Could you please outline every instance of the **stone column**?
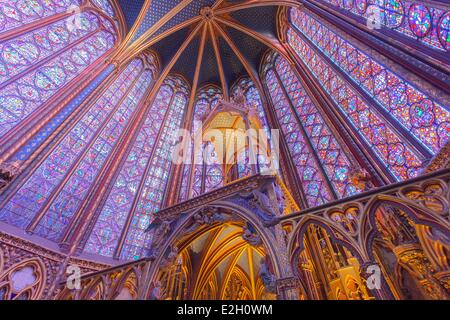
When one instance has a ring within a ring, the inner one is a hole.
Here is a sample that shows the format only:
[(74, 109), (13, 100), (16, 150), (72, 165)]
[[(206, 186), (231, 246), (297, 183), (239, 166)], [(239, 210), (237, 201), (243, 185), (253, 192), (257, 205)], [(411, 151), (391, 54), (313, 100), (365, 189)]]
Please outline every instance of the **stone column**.
[(276, 280), (276, 286), (277, 296), (279, 300), (298, 300), (301, 298), (299, 293), (301, 292), (300, 281), (294, 276), (290, 277), (282, 278)]

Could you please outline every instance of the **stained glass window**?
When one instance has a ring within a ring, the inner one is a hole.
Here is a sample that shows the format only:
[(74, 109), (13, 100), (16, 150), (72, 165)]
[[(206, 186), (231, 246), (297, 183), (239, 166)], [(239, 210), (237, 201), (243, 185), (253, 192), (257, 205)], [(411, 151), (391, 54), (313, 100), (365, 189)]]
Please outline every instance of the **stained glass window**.
[(446, 50), (450, 50), (450, 12), (446, 12), (440, 19), (438, 23), (438, 30), (437, 32), (439, 40), (441, 44)]
[(184, 165), (183, 168), (179, 193), (179, 199), (177, 199), (181, 202), (187, 200), (188, 196), (189, 188), (188, 183), (189, 185), (189, 178), (191, 170), (191, 166), (187, 165)]
[[(189, 194), (189, 180), (190, 182), (191, 196), (195, 197), (220, 187), (224, 185), (225, 175), (223, 165), (219, 159), (212, 143), (204, 143), (192, 156), (192, 161), (194, 164), (184, 166), (180, 196), (180, 201), (186, 200)], [(193, 135), (197, 134), (200, 128), (201, 122), (214, 108), (219, 100), (222, 96), (221, 90), (217, 87), (213, 86), (207, 86), (200, 89), (194, 109), (194, 120), (192, 126)], [(262, 127), (266, 130), (267, 135), (270, 137), (270, 133), (261, 99), (258, 90), (249, 78), (242, 78), (235, 83), (231, 90), (231, 95), (234, 96), (239, 87), (245, 95), (247, 105), (255, 107), (259, 115)], [(246, 160), (237, 168), (238, 177), (248, 176), (251, 172), (248, 159), (248, 152), (238, 150), (237, 158)], [(268, 161), (267, 157), (260, 157), (262, 169)]]
[(390, 27), (398, 27), (403, 22), (404, 16), (404, 7), (402, 2), (401, 1), (393, 0), (386, 0), (384, 6), (384, 12), (386, 25)]
[(430, 10), (423, 4), (416, 3), (410, 6), (408, 17), (409, 21), (409, 26), (411, 30), (416, 36), (421, 38), (427, 35), (431, 29), (432, 25), (432, 16)]
[(251, 165), (249, 165), (250, 158), (249, 157), (249, 153), (247, 148), (245, 148), (245, 149), (239, 152), (237, 158), (237, 174), (238, 178), (243, 178), (252, 175), (252, 169)]
[(349, 182), (349, 173), (352, 161), (346, 154), (330, 129), (321, 113), (312, 102), (287, 62), (279, 56), (276, 62), (276, 69), (285, 88), (288, 93), (295, 108), (308, 139), (309, 139), (327, 175), (339, 197), (344, 197), (352, 195), (361, 191)]
[(204, 146), (204, 159), (205, 163), (204, 168), (204, 179), (203, 183), (204, 185), (204, 194), (212, 190), (219, 188), (224, 185), (224, 175), (222, 161), (218, 157), (214, 144), (208, 141)]
[(141, 127), (134, 143), (126, 158), (103, 207), (85, 248), (86, 252), (101, 254), (102, 255), (112, 257), (116, 249), (121, 233), (139, 190), (140, 185), (147, 169), (158, 134), (168, 112), (169, 108), (159, 108), (165, 101), (169, 101), (173, 93), (172, 89), (164, 85), (156, 98), (156, 102), (149, 106), (144, 123)]
[[(204, 175), (205, 169), (203, 156), (204, 152), (204, 144), (200, 144), (199, 148), (195, 154), (194, 164), (192, 166), (194, 171), (193, 173), (188, 169), (189, 174), (193, 174), (192, 180), (193, 178), (191, 189), (192, 189), (192, 193), (191, 197), (195, 197), (201, 195), (204, 189)], [(191, 177), (187, 176), (185, 177), (188, 179)], [(185, 168), (189, 168), (186, 164)]]
[[(185, 164), (183, 170), (182, 184), (180, 191), (180, 201), (186, 200), (190, 196), (195, 197), (200, 195), (205, 192), (221, 186), (223, 183), (223, 170), (221, 164), (216, 163), (214, 147), (211, 145), (201, 144), (196, 151), (191, 145), (191, 164)], [(212, 86), (201, 87), (198, 93), (194, 109), (192, 128), (192, 136), (195, 137), (200, 131), (202, 123), (214, 108), (222, 97), (222, 92), (218, 87)], [(204, 160), (204, 155), (209, 156), (210, 163), (208, 166)]]
[(367, 9), (368, 5), (367, 0), (355, 0), (354, 2), (354, 6), (351, 8), (353, 12), (355, 12), (361, 15), (365, 13)]
[[(349, 85), (340, 74), (339, 74), (298, 35), (293, 29), (288, 29), (288, 42), (318, 81), (338, 106), (340, 111), (344, 114), (345, 118), (350, 122), (355, 130), (368, 144), (370, 148), (384, 164), (396, 179), (403, 180), (417, 176), (423, 167), (423, 159), (416, 151), (409, 147), (386, 120), (381, 116), (377, 110), (372, 107), (362, 98), (360, 94)], [(334, 44), (330, 41), (330, 45)]]
[[(155, 140), (151, 158), (148, 162), (148, 166), (138, 192), (139, 197), (135, 199), (135, 207), (129, 216), (129, 223), (123, 246), (120, 251), (120, 258), (128, 260), (141, 258), (149, 246), (149, 235), (144, 232), (153, 219), (154, 214), (161, 208), (169, 177), (172, 161), (172, 154), (176, 139), (178, 138), (177, 131), (180, 127), (187, 105), (189, 90), (187, 84), (179, 77), (170, 76), (164, 82), (153, 104), (152, 109), (157, 110), (165, 110), (165, 119), (159, 130), (158, 136), (154, 138)], [(133, 197), (127, 201), (132, 201)]]
[(70, 7), (79, 7), (82, 1), (78, 0), (0, 0), (0, 32), (4, 32), (39, 20), (45, 18), (58, 14), (67, 12)]
[(287, 143), (290, 153), (291, 158), (295, 165), (304, 190), (305, 197), (308, 205), (312, 207), (331, 201), (333, 198), (331, 193), (310, 148), (300, 130), (299, 124), (294, 115), (287, 97), (283, 89), (275, 70), (271, 67), (265, 74), (265, 79), (275, 112), (279, 122), (281, 131)]
[[(294, 161), (306, 190), (312, 191), (314, 187), (327, 189), (325, 181), (329, 181), (335, 194), (340, 198), (345, 197), (364, 191), (357, 188), (350, 180), (350, 173), (352, 169), (360, 169), (350, 154), (346, 153), (330, 128), (322, 113), (312, 101), (288, 63), (281, 56), (276, 56), (271, 63), (275, 66), (267, 74), (267, 84), (285, 136), (293, 154), (302, 154), (303, 158)], [(319, 194), (316, 190), (314, 193), (307, 192), (310, 205), (316, 205), (330, 200), (330, 192), (324, 193), (319, 198)], [(305, 176), (305, 172), (315, 171), (315, 175)], [(303, 146), (302, 150), (296, 145), (296, 141), (300, 142)], [(291, 132), (293, 124), (298, 132)], [(313, 183), (308, 179), (313, 180), (313, 176), (317, 180)]]
[[(71, 216), (76, 208), (72, 207), (72, 202), (78, 202), (79, 192), (87, 192), (83, 187), (91, 182), (107, 155), (130, 116), (135, 106), (132, 98), (127, 99), (129, 106), (124, 102), (135, 81), (139, 78), (143, 81), (144, 77), (149, 81), (148, 77), (142, 74), (143, 65), (140, 59), (136, 59), (127, 66), (107, 89), (85, 112), (80, 119), (61, 139), (43, 161), (0, 211), (0, 220), (25, 229), (34, 217), (43, 213), (47, 215), (45, 221), (41, 223), (39, 230), (40, 234), (53, 238), (57, 236), (68, 219), (65, 214), (60, 214), (60, 210), (68, 209), (67, 214)], [(79, 189), (68, 190), (72, 187), (67, 182), (69, 178), (82, 185)], [(54, 228), (45, 228), (46, 223), (53, 224), (49, 219), (55, 218)], [(137, 92), (142, 90), (135, 85), (133, 90)], [(90, 163), (92, 167), (82, 167)], [(51, 206), (52, 212), (46, 212)]]
[(440, 50), (450, 50), (448, 32), (450, 24), (449, 18), (450, 12), (434, 6), (430, 3), (425, 3), (410, 1), (388, 0), (355, 0), (353, 5), (349, 3), (353, 1), (327, 0), (322, 0), (342, 9), (347, 10), (354, 14), (358, 15), (392, 29), (406, 37), (418, 39), (421, 43), (432, 48)]
[(113, 18), (115, 15), (114, 10), (112, 6), (108, 0), (91, 0), (94, 4), (95, 5), (109, 16)]
[(112, 153), (116, 145), (136, 110), (140, 101), (151, 82), (152, 78), (150, 71), (143, 71), (127, 95), (118, 105), (115, 109), (110, 119), (103, 124), (101, 129), (97, 134), (97, 138), (89, 143), (87, 148), (83, 153), (82, 158), (77, 160), (77, 165), (72, 168), (70, 177), (66, 177), (64, 185), (60, 185), (57, 190), (58, 194), (54, 198), (52, 202), (47, 204), (47, 209), (43, 217), (35, 230), (36, 233), (51, 240), (58, 240), (64, 228), (70, 221), (77, 211), (90, 190), (106, 161)]
[(67, 18), (66, 11), (68, 7), (78, 5), (78, 1), (59, 1), (17, 0), (17, 1), (0, 2), (0, 29), (0, 40), (6, 29), (26, 24), (41, 18), (65, 12), (58, 18), (54, 16), (48, 25), (36, 24), (30, 27), (31, 31), (12, 33), (0, 43), (0, 138), (32, 114), (42, 109), (44, 105), (51, 102), (55, 95), (91, 66), (99, 61), (114, 45), (117, 39), (117, 29), (110, 24), (106, 25), (104, 20), (99, 14), (94, 12), (87, 7), (81, 11), (75, 12)]
[(66, 121), (75, 110), (77, 110), (81, 103), (88, 97), (105, 81), (106, 81), (114, 70), (114, 65), (109, 65), (77, 95), (56, 115), (31, 138), (13, 155), (9, 159), (10, 162), (18, 161), (20, 162), (29, 158), (42, 144), (45, 141), (53, 134), (54, 130)]
[(259, 117), (265, 131), (270, 137), (270, 131), (268, 123), (266, 114), (258, 90), (250, 78), (241, 78), (238, 82), (234, 84), (231, 91), (233, 96), (235, 95), (237, 90), (240, 88), (245, 95), (246, 101), (247, 106), (251, 107), (255, 107), (258, 112)]
[[(232, 96), (236, 95), (237, 90), (241, 90), (244, 94), (247, 106), (256, 108), (259, 117), (259, 121), (268, 139), (268, 148), (271, 148), (270, 129), (260, 95), (257, 88), (250, 78), (242, 78), (233, 85), (231, 90)], [(249, 163), (249, 155), (248, 150), (242, 151), (238, 154), (238, 177), (241, 178), (251, 175), (252, 172)], [(269, 155), (258, 154), (258, 165), (260, 172), (262, 172), (269, 169)]]
[[(340, 36), (311, 16), (300, 10), (291, 10), (291, 16), (294, 27), (308, 39), (326, 56), (359, 86), (363, 88), (372, 98), (394, 118), (397, 124), (404, 127), (411, 134), (411, 138), (418, 140), (435, 155), (450, 139), (450, 112), (442, 105), (406, 81), (380, 62), (371, 57), (362, 50)], [(300, 47), (293, 42), (294, 32), (289, 32), (291, 43), (296, 49)]]

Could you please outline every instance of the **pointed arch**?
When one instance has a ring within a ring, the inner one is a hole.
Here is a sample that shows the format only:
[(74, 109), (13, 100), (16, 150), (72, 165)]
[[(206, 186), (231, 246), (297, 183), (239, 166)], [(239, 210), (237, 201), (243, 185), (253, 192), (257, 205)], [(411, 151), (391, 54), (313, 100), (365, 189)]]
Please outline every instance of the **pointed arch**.
[(130, 268), (130, 270), (124, 272), (121, 276), (116, 285), (112, 286), (109, 291), (111, 293), (107, 299), (119, 300), (127, 300), (131, 297), (131, 300), (136, 300), (138, 293), (137, 291), (139, 287), (139, 281), (140, 279), (139, 274), (135, 268)]
[(386, 195), (380, 195), (375, 197), (366, 205), (364, 214), (361, 216), (360, 229), (358, 237), (361, 242), (362, 248), (367, 256), (373, 260), (373, 254), (371, 248), (375, 237), (378, 232), (377, 230), (374, 216), (378, 209), (379, 208), (385, 205), (391, 206), (405, 212), (412, 221), (416, 224), (428, 226), (432, 228), (436, 228), (445, 234), (450, 228), (450, 224), (444, 219), (438, 216), (433, 212), (428, 209), (406, 200)]

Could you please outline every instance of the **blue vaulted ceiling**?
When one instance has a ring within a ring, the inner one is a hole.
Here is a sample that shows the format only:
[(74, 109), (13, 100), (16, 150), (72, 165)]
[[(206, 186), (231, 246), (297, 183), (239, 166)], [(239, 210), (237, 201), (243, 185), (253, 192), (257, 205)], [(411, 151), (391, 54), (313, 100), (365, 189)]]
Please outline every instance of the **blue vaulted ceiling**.
[(159, 29), (153, 36), (153, 37), (185, 21), (198, 15), (201, 8), (207, 6), (212, 6), (216, 0), (195, 0), (182, 10), (170, 20)]
[(137, 39), (138, 38), (157, 22), (168, 12), (177, 5), (180, 1), (156, 0), (152, 0), (149, 8), (133, 39)]
[(130, 30), (137, 18), (145, 1), (146, 0), (118, 0), (118, 2), (121, 8), (125, 18), (126, 23), (128, 27), (128, 30)]
[[(143, 21), (140, 25), (134, 39), (136, 39), (143, 34), (158, 21), (168, 12), (181, 2), (180, 0), (152, 0), (150, 6), (149, 10), (147, 12)], [(158, 31), (154, 36), (158, 34), (171, 27), (181, 23), (188, 19), (198, 15), (201, 8), (205, 6), (210, 6), (214, 4), (215, 0), (194, 0), (170, 20), (161, 28)]]
[[(277, 38), (276, 22), (279, 6), (258, 6), (236, 11), (221, 17), (236, 22), (269, 38)], [(219, 25), (234, 43), (250, 66), (256, 71), (259, 67), (263, 55), (268, 48), (264, 44), (242, 32), (218, 22)], [(223, 38), (218, 35), (217, 42), (222, 60), (225, 77), (228, 87), (241, 76), (247, 74), (243, 64)], [(157, 52), (161, 59), (162, 67), (166, 66), (192, 30), (195, 25), (190, 25), (168, 36), (152, 45), (151, 49)], [(142, 35), (172, 9), (179, 4), (182, 0), (151, 0), (150, 6), (146, 13), (133, 38), (133, 42)], [(212, 41), (208, 32), (199, 77), (199, 86), (208, 83), (213, 83), (220, 86), (220, 77)], [(146, 40), (150, 40), (164, 32), (200, 14), (200, 9), (207, 6), (212, 7), (216, 0), (194, 0), (162, 26)], [(200, 40), (198, 35), (192, 40), (170, 71), (182, 74), (192, 83), (199, 48)], [(123, 10), (129, 29), (137, 19), (145, 0), (118, 0)], [(244, 2), (243, 0), (226, 0), (221, 3), (222, 8)]]

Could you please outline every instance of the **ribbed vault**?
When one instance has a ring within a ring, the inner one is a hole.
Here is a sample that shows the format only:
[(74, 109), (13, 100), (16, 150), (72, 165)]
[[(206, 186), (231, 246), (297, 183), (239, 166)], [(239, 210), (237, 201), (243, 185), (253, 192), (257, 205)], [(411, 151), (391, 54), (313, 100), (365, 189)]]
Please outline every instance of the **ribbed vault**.
[[(222, 88), (226, 100), (229, 94), (229, 89), (232, 83), (242, 76), (249, 76), (257, 86), (261, 89), (259, 81), (256, 75), (262, 57), (267, 48), (271, 48), (282, 55), (287, 56), (277, 37), (277, 15), (280, 8), (288, 6), (298, 6), (298, 2), (293, 0), (282, 1), (256, 0), (237, 1), (211, 0), (194, 1), (190, 0), (176, 1), (148, 0), (143, 4), (139, 15), (130, 30), (121, 48), (116, 56), (116, 61), (125, 62), (146, 49), (151, 49), (160, 55), (163, 71), (159, 77), (163, 78), (170, 72), (182, 74), (192, 85), (192, 92), (194, 96), (198, 88), (206, 84), (215, 84)], [(190, 108), (196, 99), (191, 98)]]
[(270, 294), (265, 293), (264, 285), (260, 277), (261, 265), (264, 261), (266, 253), (262, 247), (255, 247), (251, 245), (242, 238), (243, 230), (241, 225), (228, 223), (203, 230), (179, 243), (181, 251), (173, 264), (163, 267), (158, 274), (157, 278), (164, 287), (164, 294), (166, 299), (187, 299), (200, 300), (204, 299), (237, 300), (256, 300), (266, 298), (270, 298)]

